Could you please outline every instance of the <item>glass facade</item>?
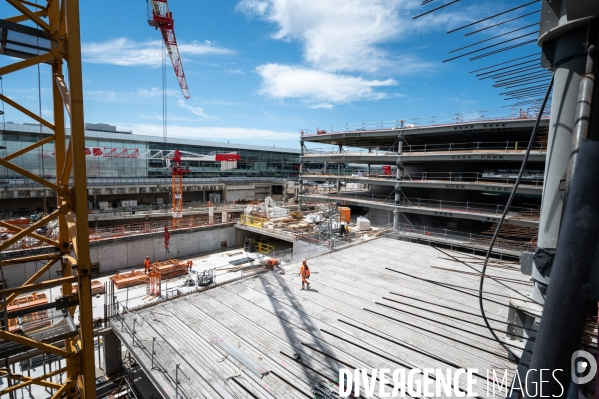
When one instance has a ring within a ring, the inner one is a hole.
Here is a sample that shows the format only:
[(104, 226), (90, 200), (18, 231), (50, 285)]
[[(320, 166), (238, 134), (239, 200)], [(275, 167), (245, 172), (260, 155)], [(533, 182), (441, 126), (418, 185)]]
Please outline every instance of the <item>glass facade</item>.
[[(184, 161), (184, 165), (191, 171), (186, 177), (202, 177), (233, 176), (293, 178), (299, 176), (299, 149), (275, 148), (237, 144), (173, 138), (166, 143), (160, 137), (86, 130), (86, 146), (90, 148), (91, 153), (87, 158), (87, 178), (138, 178), (171, 177), (165, 161), (157, 159), (146, 159), (98, 156), (93, 156), (93, 148), (101, 148), (104, 154), (115, 148), (117, 153), (125, 149), (131, 152), (138, 149), (140, 153), (149, 150), (178, 150), (207, 155), (213, 153), (237, 152), (241, 156), (236, 169), (221, 171), (219, 162)], [(5, 129), (0, 130), (0, 145), (7, 148), (0, 150), (0, 156), (5, 156), (30, 145), (48, 136), (50, 131), (44, 128), (40, 134), (40, 125), (30, 124), (7, 124)], [(12, 160), (14, 164), (38, 175), (44, 175), (48, 180), (56, 177), (54, 153), (54, 144), (47, 144)], [(21, 176), (6, 168), (0, 166), (0, 180), (21, 179)]]

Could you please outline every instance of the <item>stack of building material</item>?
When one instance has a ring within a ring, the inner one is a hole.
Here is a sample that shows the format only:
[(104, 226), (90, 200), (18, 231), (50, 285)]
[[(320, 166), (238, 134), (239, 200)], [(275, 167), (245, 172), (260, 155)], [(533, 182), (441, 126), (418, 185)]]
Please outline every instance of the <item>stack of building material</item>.
[(358, 217), (357, 220), (357, 224), (358, 230), (363, 231), (371, 230), (370, 229), (370, 221), (367, 219), (363, 217)]
[(47, 297), (45, 293), (32, 293), (31, 295), (17, 298), (9, 302), (7, 307), (9, 312), (19, 310), (36, 306), (48, 303)]
[(120, 289), (138, 285), (145, 284), (147, 281), (147, 276), (145, 273), (138, 271), (133, 271), (121, 274), (117, 272), (117, 273), (109, 278), (116, 284), (117, 289)]
[[(536, 247), (538, 233), (538, 229), (534, 227), (519, 226), (507, 224), (503, 224), (499, 232), (500, 237), (498, 242), (508, 246), (519, 247), (526, 246), (527, 244), (532, 248)], [(493, 235), (497, 227), (497, 224), (493, 224), (490, 228), (482, 233), (486, 235)], [(483, 242), (486, 246), (490, 240), (483, 240)]]
[(181, 261), (177, 259), (170, 259), (160, 262), (154, 262), (152, 265), (152, 270), (160, 274), (160, 280), (168, 279), (188, 274), (187, 266), (186, 263)]
[(520, 211), (513, 215), (510, 211), (510, 216), (514, 219), (518, 219), (539, 220), (540, 218), (540, 208), (539, 206), (531, 205), (535, 207), (533, 208), (527, 208)]
[[(8, 313), (29, 308), (49, 303), (45, 293), (32, 293), (31, 295), (17, 298), (9, 302), (7, 306)], [(25, 315), (22, 319), (23, 324), (28, 323), (33, 320), (39, 320), (44, 322), (38, 323), (33, 326), (29, 326), (28, 331), (43, 327), (49, 325), (51, 323), (45, 310)], [(9, 331), (12, 332), (19, 331), (21, 327), (17, 318), (9, 319)]]
[[(94, 295), (101, 294), (105, 292), (105, 288), (103, 283), (101, 281), (97, 280), (93, 280), (91, 283), (91, 289), (92, 295)], [(72, 285), (73, 291), (72, 289), (72, 294), (77, 294), (78, 290), (77, 289), (78, 285), (76, 283)], [(62, 293), (62, 289), (61, 287), (61, 291)]]
[(49, 326), (52, 324), (50, 319), (46, 310), (24, 315), (21, 318), (21, 323), (22, 331), (25, 333)]

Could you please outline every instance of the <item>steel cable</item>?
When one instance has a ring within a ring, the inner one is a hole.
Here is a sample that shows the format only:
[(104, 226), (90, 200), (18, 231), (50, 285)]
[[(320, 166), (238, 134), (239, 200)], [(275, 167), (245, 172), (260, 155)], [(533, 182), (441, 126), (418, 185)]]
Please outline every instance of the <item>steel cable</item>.
[(479, 288), (479, 307), (485, 324), (495, 340), (510, 354), (510, 351), (505, 343), (503, 343), (493, 330), (485, 314), (483, 299), (483, 289), (487, 266), (494, 244), (498, 236), (501, 227), (509, 210), (510, 207), (521, 179), (529, 157), (539, 124), (552, 89), (555, 75), (554, 71), (548, 84), (544, 99), (539, 111), (537, 117), (528, 145), (520, 170), (509, 197), (501, 217), (498, 223), (486, 254), (485, 259), (481, 273)]

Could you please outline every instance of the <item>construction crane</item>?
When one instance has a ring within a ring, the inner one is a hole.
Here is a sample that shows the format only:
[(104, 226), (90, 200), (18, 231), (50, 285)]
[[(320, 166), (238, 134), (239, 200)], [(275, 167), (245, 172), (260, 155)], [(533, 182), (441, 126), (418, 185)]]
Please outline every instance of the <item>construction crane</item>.
[(178, 81), (183, 94), (187, 100), (190, 96), (186, 80), (182, 64), (174, 31), (174, 21), (171, 13), (169, 9), (167, 0), (148, 0), (148, 24), (153, 27), (161, 31), (166, 48), (168, 52)]
[[(219, 162), (221, 165), (221, 171), (231, 170), (237, 168), (237, 161), (241, 159), (240, 155), (235, 152), (221, 153), (200, 154), (187, 151), (173, 150), (154, 150), (130, 148), (85, 147), (85, 156), (90, 157), (117, 158), (129, 158), (151, 160), (162, 160), (166, 162), (166, 167), (171, 170), (172, 182), (172, 228), (179, 228), (183, 209), (183, 176), (191, 171), (183, 165), (183, 161), (210, 162)], [(51, 154), (55, 155), (56, 151)]]
[[(2, 320), (7, 320), (0, 329), (3, 362), (1, 371), (0, 398), (15, 398), (22, 389), (31, 391), (33, 384), (50, 389), (46, 397), (96, 399), (94, 348), (94, 320), (91, 285), (92, 267), (89, 245), (85, 143), (84, 106), (80, 31), (79, 0), (16, 1), (8, 0), (7, 5), (0, 8), (1, 25), (0, 50), (1, 57), (0, 76), (4, 81), (25, 82), (33, 73), (22, 75), (13, 73), (44, 63), (51, 69), (41, 75), (45, 82), (52, 98), (45, 104), (51, 108), (51, 115), (47, 116), (30, 109), (13, 98), (0, 95), (2, 101), (53, 132), (49, 135), (1, 158), (0, 165), (23, 177), (34, 181), (56, 194), (56, 209), (27, 227), (0, 221), (0, 225), (18, 233), (0, 243), (0, 252), (7, 257), (0, 264), (0, 277), (10, 267), (19, 270), (23, 279), (16, 284), (11, 281), (9, 288), (3, 277), (0, 291)], [(56, 172), (56, 178), (50, 179), (23, 166), (18, 156), (37, 154), (41, 146), (54, 143), (56, 150), (52, 167)], [(55, 357), (59, 368), (47, 372), (45, 366), (35, 378), (14, 374), (11, 370), (11, 364), (34, 356)], [(50, 245), (54, 250), (47, 253), (21, 253), (9, 250), (11, 245), (27, 237), (40, 240)], [(60, 298), (52, 297), (25, 309), (14, 305), (19, 304), (23, 294), (33, 297), (52, 287), (60, 288), (62, 292)], [(51, 320), (50, 325), (43, 324), (43, 329), (25, 330), (19, 327), (20, 332), (10, 329), (10, 320), (23, 320), (26, 316), (34, 320)], [(58, 233), (54, 239), (40, 235), (35, 231), (53, 221), (57, 221)], [(36, 262), (35, 271), (25, 266), (28, 262)], [(57, 310), (49, 316), (50, 309)]]
[(156, 151), (153, 155), (149, 149), (148, 152), (140, 155), (149, 157), (145, 159), (163, 159), (167, 161), (167, 166), (171, 169), (172, 181), (172, 229), (179, 228), (183, 210), (183, 175), (191, 171), (182, 165), (182, 161), (190, 160), (195, 161), (212, 161), (221, 163), (221, 170), (229, 170), (237, 167), (237, 162), (241, 157), (236, 153), (216, 154), (206, 155), (183, 151), (176, 150), (172, 151)]
[(182, 217), (183, 205), (183, 175), (190, 172), (189, 170), (181, 166), (182, 159), (180, 150), (175, 150), (171, 159), (169, 160), (172, 178), (172, 228), (175, 229), (180, 227), (180, 222)]
[[(212, 152), (209, 154), (200, 154), (187, 151), (173, 150), (153, 150), (133, 148), (120, 148), (98, 147), (85, 147), (85, 156), (90, 157), (117, 158), (130, 158), (152, 160), (162, 160), (166, 161), (166, 166), (170, 168), (170, 163), (174, 160), (178, 152), (179, 161), (220, 162), (222, 171), (233, 169), (237, 168), (237, 161), (241, 159), (240, 155), (235, 152), (222, 153)], [(56, 152), (51, 153), (54, 156)]]

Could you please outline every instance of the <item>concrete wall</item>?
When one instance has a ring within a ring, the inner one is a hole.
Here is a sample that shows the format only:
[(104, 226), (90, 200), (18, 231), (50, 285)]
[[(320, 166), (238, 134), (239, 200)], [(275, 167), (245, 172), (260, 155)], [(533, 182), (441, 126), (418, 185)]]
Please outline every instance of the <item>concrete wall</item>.
[[(100, 262), (100, 273), (110, 273), (120, 270), (135, 268), (142, 268), (145, 256), (149, 255), (152, 261), (159, 261), (174, 257), (183, 259), (189, 256), (220, 249), (222, 240), (227, 240), (228, 248), (237, 245), (236, 230), (233, 225), (225, 225), (176, 231), (171, 233), (169, 250), (170, 254), (165, 253), (163, 233), (146, 234), (142, 235), (102, 241), (92, 242), (90, 250), (91, 262)], [(7, 287), (14, 287), (22, 284), (42, 266), (42, 262), (30, 262), (28, 263), (3, 267), (4, 277), (7, 281)], [(56, 272), (60, 270), (60, 266), (56, 265), (37, 282), (57, 277)], [(30, 254), (14, 255), (14, 257), (25, 256)]]
[(372, 226), (380, 226), (389, 224), (393, 222), (393, 211), (382, 210), (370, 208), (368, 213), (366, 216), (370, 221)]
[(300, 241), (295, 241), (293, 244), (293, 262), (299, 262), (303, 259), (309, 259), (325, 253), (330, 251), (328, 247), (310, 244), (306, 242)]
[(223, 193), (224, 197), (223, 199), (227, 201), (250, 200), (255, 200), (255, 184), (247, 184), (245, 185), (227, 185), (227, 186)]

